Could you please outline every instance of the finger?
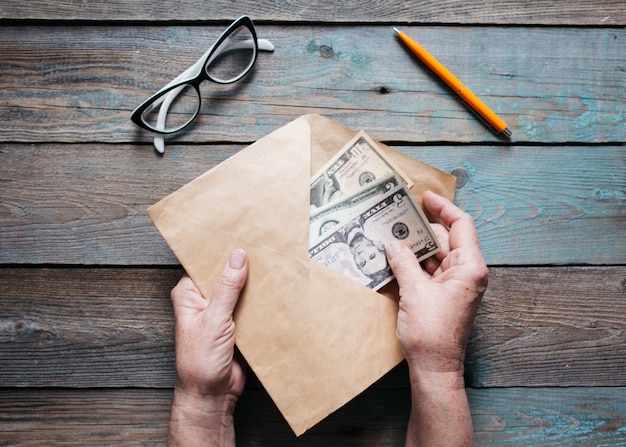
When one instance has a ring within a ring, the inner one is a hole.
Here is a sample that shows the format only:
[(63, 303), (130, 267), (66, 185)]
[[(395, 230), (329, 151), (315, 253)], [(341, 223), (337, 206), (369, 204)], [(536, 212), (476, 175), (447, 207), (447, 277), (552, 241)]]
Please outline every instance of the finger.
[(440, 247), (440, 251), (435, 254), (435, 257), (440, 261), (444, 259), (448, 255), (450, 251), (449, 240), (449, 230), (445, 226), (440, 224), (435, 223), (430, 225), (436, 238), (439, 243)]
[(173, 302), (180, 299), (178, 298), (183, 295), (184, 291), (192, 289), (196, 286), (195, 285), (189, 276), (185, 273), (180, 279), (176, 285), (172, 290), (171, 297)]
[(248, 259), (247, 255), (243, 250), (237, 249), (231, 253), (230, 257), (218, 280), (211, 296), (210, 305), (216, 307), (218, 312), (224, 315), (231, 315), (235, 307), (241, 292), (247, 279), (248, 271)]
[(399, 242), (395, 241), (386, 246), (386, 254), (391, 268), (397, 280), (402, 296), (402, 290), (406, 289), (409, 290), (416, 286), (422, 281), (427, 279), (427, 275), (422, 269), (413, 252), (405, 245)]
[(427, 210), (434, 216), (438, 218), (450, 229), (449, 240), (449, 247), (451, 251), (461, 246), (478, 247), (478, 238), (472, 217), (470, 216), (447, 199), (430, 191), (426, 191), (423, 195), (423, 203)]
[(463, 211), (448, 200), (432, 192), (428, 191), (423, 194), (423, 205), (435, 216), (440, 218), (442, 222), (450, 228), (449, 237), (449, 248), (451, 252), (456, 250), (456, 257), (446, 257), (438, 269), (433, 274), (434, 278), (454, 265), (464, 265), (463, 272), (471, 277), (478, 290), (484, 291), (487, 283), (488, 270), (480, 250), (478, 235), (472, 217)]
[(441, 260), (437, 259), (437, 257), (436, 256), (432, 256), (422, 261), (423, 268), (427, 273), (432, 276), (439, 268), (441, 264)]
[(195, 284), (188, 275), (185, 274), (179, 281), (177, 284), (172, 290), (170, 294), (175, 314), (177, 314), (187, 308), (201, 310), (206, 307), (206, 302)]

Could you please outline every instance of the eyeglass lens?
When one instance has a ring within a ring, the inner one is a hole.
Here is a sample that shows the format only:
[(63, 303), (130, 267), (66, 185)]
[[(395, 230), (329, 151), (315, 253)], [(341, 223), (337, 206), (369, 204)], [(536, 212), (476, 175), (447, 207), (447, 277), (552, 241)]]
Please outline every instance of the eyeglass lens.
[(207, 75), (217, 82), (222, 82), (226, 83), (235, 81), (246, 73), (255, 61), (256, 52), (256, 48), (253, 35), (250, 29), (244, 26), (240, 26), (233, 31), (219, 46), (216, 50), (213, 57), (207, 62), (205, 69)]
[[(227, 37), (214, 51), (204, 67), (205, 73), (213, 80), (219, 83), (226, 83), (233, 82), (244, 76), (254, 63), (256, 56), (256, 47), (253, 34), (250, 29), (244, 26), (240, 26), (231, 32)], [(142, 121), (149, 127), (153, 129), (168, 132), (175, 132), (183, 128), (191, 122), (199, 112), (200, 104), (200, 93), (192, 84), (184, 84), (173, 87), (161, 94), (149, 108), (144, 111), (141, 116)]]
[[(184, 127), (195, 118), (199, 110), (200, 104), (200, 98), (196, 89), (190, 84), (185, 84), (176, 87), (166, 92), (160, 97), (155, 102), (152, 106), (145, 110), (141, 117), (144, 123), (148, 126), (153, 129), (171, 132), (178, 130)], [(162, 108), (165, 113), (160, 113)]]

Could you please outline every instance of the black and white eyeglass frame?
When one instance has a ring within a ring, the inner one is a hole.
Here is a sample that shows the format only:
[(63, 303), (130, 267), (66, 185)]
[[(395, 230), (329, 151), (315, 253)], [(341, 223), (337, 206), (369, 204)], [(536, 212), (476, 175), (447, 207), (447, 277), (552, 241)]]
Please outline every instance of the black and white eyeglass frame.
[[(164, 153), (164, 140), (163, 135), (179, 132), (191, 124), (199, 113), (201, 105), (201, 98), (199, 86), (203, 81), (208, 80), (221, 84), (228, 84), (236, 82), (247, 75), (256, 62), (258, 51), (274, 51), (274, 45), (266, 39), (258, 39), (253, 22), (248, 16), (241, 16), (232, 23), (198, 61), (145, 101), (132, 112), (131, 119), (138, 126), (158, 134), (154, 139), (155, 149), (160, 153)], [(213, 61), (224, 52), (234, 49), (249, 48), (248, 45), (252, 46), (253, 54), (249, 63), (243, 70), (234, 77), (223, 79), (212, 76), (208, 69)], [(177, 127), (170, 129), (165, 128), (166, 119), (169, 108), (181, 92), (190, 86), (194, 89), (198, 97), (196, 109), (189, 120)], [(238, 41), (230, 45), (223, 45), (235, 31), (242, 27), (246, 27), (253, 39)], [(143, 118), (145, 114), (150, 112), (159, 107), (156, 125), (150, 125)]]

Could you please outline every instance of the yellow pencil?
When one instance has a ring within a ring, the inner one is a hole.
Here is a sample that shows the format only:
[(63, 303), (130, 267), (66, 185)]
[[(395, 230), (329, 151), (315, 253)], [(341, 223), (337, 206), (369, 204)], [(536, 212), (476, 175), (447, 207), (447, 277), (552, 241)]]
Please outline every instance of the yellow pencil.
[(490, 126), (498, 133), (507, 137), (511, 137), (511, 131), (507, 128), (507, 124), (498, 116), (459, 80), (454, 75), (426, 50), (402, 31), (394, 28), (395, 33), (405, 45), (427, 66), (449, 86), (454, 92), (458, 94), (467, 105), (473, 110)]

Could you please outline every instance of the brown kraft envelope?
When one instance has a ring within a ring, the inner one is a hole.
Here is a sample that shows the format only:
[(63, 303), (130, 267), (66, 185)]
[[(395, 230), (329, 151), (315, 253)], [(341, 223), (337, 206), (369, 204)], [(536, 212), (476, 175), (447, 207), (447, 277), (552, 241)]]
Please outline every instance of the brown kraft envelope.
[[(251, 145), (151, 207), (148, 213), (186, 271), (207, 299), (232, 250), (242, 248), (248, 253), (250, 261), (249, 278), (235, 310), (236, 342), (238, 348), (293, 430), (298, 436), (362, 392), (403, 360), (403, 354), (396, 336), (397, 302), (397, 286), (394, 282), (377, 293), (308, 258), (309, 196), (311, 175), (318, 170), (357, 133), (319, 115), (307, 115), (294, 120)], [(382, 149), (415, 181), (412, 191), (419, 203), (422, 192), (428, 188), (453, 200), (455, 182), (454, 177), (381, 144)]]

